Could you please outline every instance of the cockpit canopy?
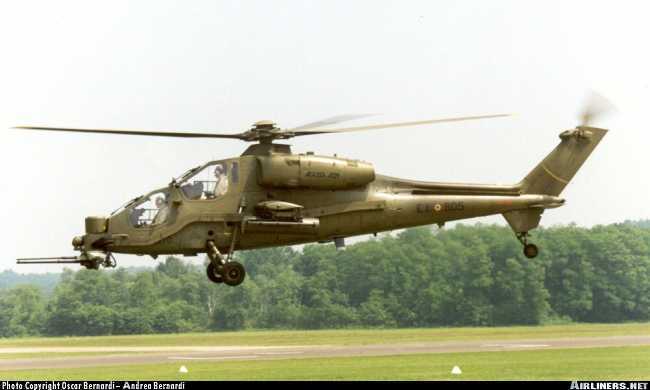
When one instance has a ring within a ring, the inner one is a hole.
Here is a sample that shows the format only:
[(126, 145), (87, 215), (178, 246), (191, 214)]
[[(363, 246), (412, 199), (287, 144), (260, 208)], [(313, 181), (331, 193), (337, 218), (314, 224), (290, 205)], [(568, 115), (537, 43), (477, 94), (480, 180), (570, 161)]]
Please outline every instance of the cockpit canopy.
[[(230, 185), (238, 182), (239, 173), (237, 161), (214, 161), (192, 169), (174, 181), (185, 199), (192, 201), (210, 201), (218, 199), (227, 193)], [(129, 210), (129, 221), (131, 225), (137, 228), (157, 226), (164, 223), (168, 220), (170, 212), (170, 186), (152, 192), (133, 201), (125, 207)]]
[(142, 227), (161, 224), (166, 221), (169, 213), (169, 190), (167, 189), (162, 190), (151, 193), (140, 200), (130, 212), (129, 220), (132, 226), (137, 227)]
[(186, 176), (180, 184), (181, 191), (186, 198), (192, 200), (204, 200), (215, 199), (225, 194), (228, 190), (228, 186), (229, 182), (228, 177), (229, 171), (227, 162), (220, 161), (208, 164), (197, 170), (187, 177)]

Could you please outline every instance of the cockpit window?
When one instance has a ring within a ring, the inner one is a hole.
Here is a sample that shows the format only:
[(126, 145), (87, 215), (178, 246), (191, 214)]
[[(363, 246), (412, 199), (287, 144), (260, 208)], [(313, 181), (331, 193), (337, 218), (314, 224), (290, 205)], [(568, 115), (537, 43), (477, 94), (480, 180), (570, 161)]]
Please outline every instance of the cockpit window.
[(169, 191), (160, 191), (150, 195), (146, 198), (134, 208), (130, 212), (129, 218), (131, 225), (137, 228), (163, 224), (167, 219), (169, 215)]
[(235, 184), (239, 182), (239, 166), (238, 162), (234, 161), (236, 162), (232, 162), (231, 167), (231, 172), (230, 174), (232, 182)]
[(113, 216), (117, 214), (123, 210), (127, 208), (138, 201), (143, 197), (141, 196), (135, 198), (130, 200), (111, 213), (110, 216)]
[(180, 187), (184, 195), (188, 198), (194, 200), (207, 200), (219, 198), (227, 192), (228, 188), (228, 166), (226, 162), (216, 162), (206, 166), (191, 176), (185, 179)]

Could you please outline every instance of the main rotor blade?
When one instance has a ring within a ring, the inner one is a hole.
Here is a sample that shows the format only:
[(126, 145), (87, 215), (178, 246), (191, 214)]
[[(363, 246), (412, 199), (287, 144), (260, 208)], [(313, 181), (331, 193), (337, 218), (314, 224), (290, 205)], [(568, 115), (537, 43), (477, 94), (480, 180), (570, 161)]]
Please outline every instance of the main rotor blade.
[(509, 116), (511, 114), (497, 114), (491, 115), (472, 116), (425, 120), (421, 121), (405, 122), (394, 123), (363, 126), (343, 128), (333, 129), (326, 129), (302, 130), (293, 132), (295, 136), (319, 134), (329, 133), (350, 132), (380, 129), (402, 127), (414, 126), (438, 123), (453, 122), (473, 120), (503, 117)]
[(128, 130), (98, 129), (87, 129), (69, 128), (49, 127), (23, 126), (12, 127), (15, 129), (32, 130), (69, 132), (90, 133), (109, 134), (126, 135), (149, 136), (184, 138), (220, 138), (243, 139), (241, 134), (224, 134), (185, 132), (170, 132), (150, 131)]
[(343, 122), (372, 116), (376, 115), (378, 114), (345, 114), (331, 117), (299, 126), (286, 130), (289, 131), (294, 131), (298, 130), (311, 129)]

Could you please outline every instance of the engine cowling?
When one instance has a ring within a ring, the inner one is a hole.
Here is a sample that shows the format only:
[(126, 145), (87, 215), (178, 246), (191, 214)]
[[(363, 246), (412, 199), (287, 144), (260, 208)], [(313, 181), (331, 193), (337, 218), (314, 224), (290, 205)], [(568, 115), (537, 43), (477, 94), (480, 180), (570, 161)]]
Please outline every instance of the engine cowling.
[(259, 185), (266, 187), (289, 188), (306, 188), (330, 190), (362, 187), (375, 180), (374, 167), (370, 163), (342, 158), (310, 155), (271, 155), (271, 156), (258, 156), (259, 170)]

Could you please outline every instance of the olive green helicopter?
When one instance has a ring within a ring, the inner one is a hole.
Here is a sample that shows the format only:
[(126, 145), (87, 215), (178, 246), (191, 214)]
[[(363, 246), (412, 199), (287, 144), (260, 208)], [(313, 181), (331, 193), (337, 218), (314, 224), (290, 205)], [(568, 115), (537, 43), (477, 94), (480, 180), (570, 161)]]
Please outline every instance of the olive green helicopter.
[(85, 234), (73, 238), (72, 245), (78, 256), (17, 259), (18, 264), (51, 263), (77, 263), (89, 269), (117, 266), (113, 253), (159, 256), (169, 254), (193, 256), (203, 253), (208, 254), (207, 276), (213, 282), (236, 286), (245, 279), (245, 267), (233, 259), (234, 251), (315, 242), (333, 242), (338, 249), (344, 246), (346, 237), (430, 224), (442, 225), (448, 221), (498, 214), (502, 214), (523, 246), (523, 254), (530, 259), (537, 256), (538, 248), (529, 241), (529, 232), (538, 226), (544, 209), (560, 207), (566, 202), (559, 195), (604, 136), (608, 130), (588, 126), (594, 110), (586, 109), (579, 127), (561, 132), (558, 146), (520, 181), (514, 185), (468, 184), (418, 181), (384, 176), (376, 173), (371, 163), (335, 156), (323, 156), (312, 153), (294, 154), (289, 145), (275, 142), (301, 136), (391, 128), (501, 117), (505, 114), (449, 118), (342, 128), (326, 128), (332, 124), (363, 117), (368, 115), (343, 115), (288, 129), (281, 129), (272, 121), (258, 121), (247, 131), (235, 134), (84, 129), (53, 127), (19, 126), (14, 129), (186, 138), (223, 138), (254, 142), (238, 157), (208, 162), (189, 170), (165, 186), (133, 199), (107, 216), (90, 216), (85, 219)]

